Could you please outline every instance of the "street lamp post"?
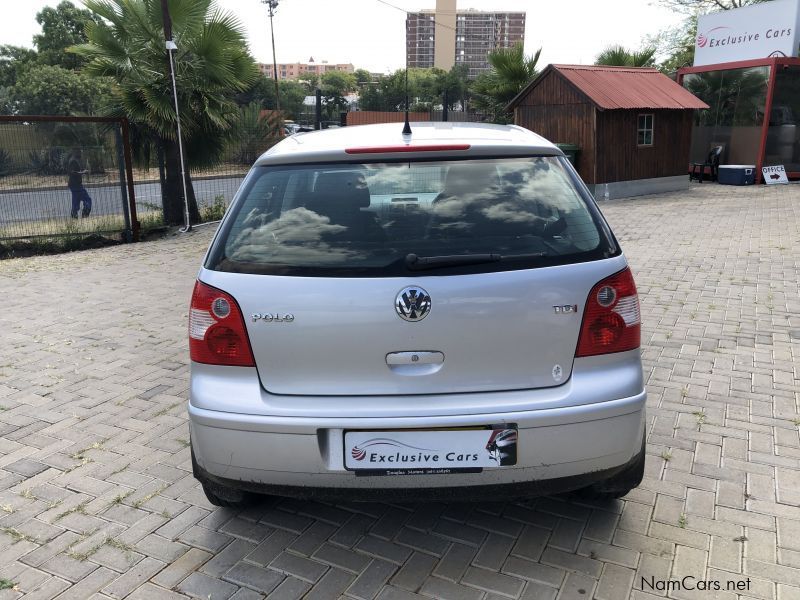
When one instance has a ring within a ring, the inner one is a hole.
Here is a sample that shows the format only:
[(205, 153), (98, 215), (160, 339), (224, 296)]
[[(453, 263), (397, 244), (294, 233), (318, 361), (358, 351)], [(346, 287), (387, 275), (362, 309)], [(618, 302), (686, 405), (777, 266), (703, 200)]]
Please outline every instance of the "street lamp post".
[(273, 21), (273, 17), (278, 5), (278, 0), (261, 0), (261, 2), (267, 6), (269, 12), (271, 36), (273, 56), (273, 74), (276, 98), (276, 110), (280, 112), (279, 92), (277, 67), (275, 47), (275, 43)]
[(185, 163), (177, 88), (173, 52), (178, 49), (173, 38), (171, 17), (169, 11), (167, 0), (161, 0), (166, 49), (168, 54), (170, 70), (169, 74), (171, 79), (172, 86), (177, 128), (177, 139), (179, 148), (181, 171), (181, 177), (183, 192), (185, 225), (181, 232), (190, 232), (192, 229), (189, 206), (188, 192), (186, 182)]

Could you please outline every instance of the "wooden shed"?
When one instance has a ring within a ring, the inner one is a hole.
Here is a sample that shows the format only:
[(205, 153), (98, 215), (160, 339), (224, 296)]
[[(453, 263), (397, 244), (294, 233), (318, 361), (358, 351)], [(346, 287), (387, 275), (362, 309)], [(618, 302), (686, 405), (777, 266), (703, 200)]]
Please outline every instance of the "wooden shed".
[(622, 67), (569, 65), (550, 65), (508, 104), (514, 112), (514, 122), (541, 135), (554, 143), (572, 144), (579, 147), (577, 166), (579, 174), (599, 199), (638, 195), (686, 188), (688, 184), (687, 167), (689, 163), (693, 110), (709, 107), (682, 87), (655, 69)]

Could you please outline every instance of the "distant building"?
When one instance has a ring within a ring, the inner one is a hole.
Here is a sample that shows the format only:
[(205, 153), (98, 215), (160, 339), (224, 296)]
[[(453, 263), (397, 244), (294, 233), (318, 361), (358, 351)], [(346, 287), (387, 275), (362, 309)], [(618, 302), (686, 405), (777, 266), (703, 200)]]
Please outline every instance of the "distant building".
[(407, 67), (427, 68), (434, 67), (448, 70), (455, 65), (466, 65), (469, 69), (469, 77), (473, 78), (490, 68), (487, 57), (489, 52), (498, 49), (512, 47), (515, 43), (524, 41), (526, 12), (502, 12), (469, 10), (457, 10), (456, 0), (437, 0), (435, 10), (425, 10), (407, 15), (406, 23)]
[[(308, 62), (303, 63), (299, 62), (295, 63), (279, 63), (277, 66), (279, 80), (290, 80), (297, 79), (301, 74), (308, 73), (314, 73), (318, 76), (331, 71), (337, 71), (351, 73), (355, 72), (354, 65), (350, 63), (344, 64), (345, 63), (329, 64), (327, 61), (317, 62), (311, 57)], [(261, 74), (269, 78), (273, 78), (273, 63), (260, 63), (259, 67)]]

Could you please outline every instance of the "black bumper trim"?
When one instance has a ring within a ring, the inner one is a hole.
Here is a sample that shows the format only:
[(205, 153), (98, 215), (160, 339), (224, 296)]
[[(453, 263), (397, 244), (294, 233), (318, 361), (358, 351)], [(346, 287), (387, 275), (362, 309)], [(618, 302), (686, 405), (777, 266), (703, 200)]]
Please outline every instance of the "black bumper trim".
[(210, 474), (198, 465), (192, 452), (193, 476), (202, 483), (260, 494), (325, 501), (349, 502), (356, 501), (381, 501), (404, 502), (429, 501), (465, 502), (480, 501), (504, 501), (529, 497), (553, 495), (577, 490), (608, 479), (635, 465), (642, 455), (637, 454), (628, 463), (612, 468), (568, 477), (498, 484), (476, 485), (471, 486), (392, 488), (381, 487), (369, 488), (290, 486), (228, 479)]

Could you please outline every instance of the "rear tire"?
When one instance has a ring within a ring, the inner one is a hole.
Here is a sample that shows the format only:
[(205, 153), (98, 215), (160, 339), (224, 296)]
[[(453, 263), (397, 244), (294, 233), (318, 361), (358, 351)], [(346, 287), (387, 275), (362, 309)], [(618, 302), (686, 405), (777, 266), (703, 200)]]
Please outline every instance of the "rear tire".
[(214, 506), (230, 508), (240, 508), (248, 506), (254, 502), (254, 495), (240, 490), (213, 485), (206, 483), (202, 483), (203, 491), (208, 501)]
[(643, 439), (641, 453), (636, 457), (635, 461), (628, 466), (622, 471), (608, 479), (594, 484), (578, 491), (581, 497), (592, 500), (603, 501), (611, 500), (620, 498), (626, 495), (640, 484), (643, 478), (644, 472), (646, 454), (645, 449), (645, 443)]

